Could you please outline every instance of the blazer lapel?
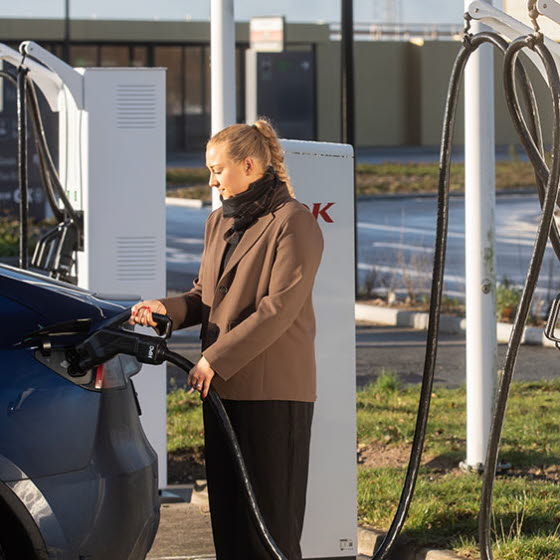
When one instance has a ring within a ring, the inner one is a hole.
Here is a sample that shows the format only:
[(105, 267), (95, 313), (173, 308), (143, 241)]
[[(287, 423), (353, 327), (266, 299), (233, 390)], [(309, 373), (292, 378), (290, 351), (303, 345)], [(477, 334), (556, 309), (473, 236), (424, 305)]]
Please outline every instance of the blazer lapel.
[(222, 217), (218, 226), (215, 231), (214, 237), (212, 241), (212, 249), (209, 253), (211, 256), (209, 264), (209, 272), (210, 280), (209, 284), (212, 288), (212, 293), (214, 293), (219, 279), (218, 275), (226, 245), (226, 241), (224, 240), (224, 236), (233, 223), (233, 218), (226, 218)]
[[(223, 272), (222, 277), (226, 275), (240, 260), (262, 235), (266, 230), (274, 218), (274, 213), (270, 212), (264, 216), (260, 217), (255, 224), (254, 224), (245, 231), (239, 243), (233, 252)], [(216, 277), (219, 270), (220, 263), (217, 264)], [(216, 278), (215, 287), (217, 284), (221, 278)], [(228, 224), (223, 233), (229, 228), (229, 224)], [(225, 249), (225, 240), (224, 245), (221, 255), (223, 255), (223, 249)]]

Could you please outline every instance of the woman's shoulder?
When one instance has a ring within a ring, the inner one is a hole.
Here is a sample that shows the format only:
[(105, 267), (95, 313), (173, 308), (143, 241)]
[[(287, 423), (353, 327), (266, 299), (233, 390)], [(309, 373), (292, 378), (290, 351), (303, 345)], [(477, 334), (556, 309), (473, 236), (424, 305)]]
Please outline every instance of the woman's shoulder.
[(306, 216), (316, 221), (313, 215), (309, 210), (308, 206), (299, 201), (295, 198), (291, 198), (286, 201), (280, 207), (276, 209), (274, 213), (279, 217), (284, 218), (288, 218), (295, 215), (299, 215)]
[(315, 217), (306, 205), (294, 198), (292, 198), (280, 207), (275, 213), (278, 220), (278, 227), (294, 229), (311, 230), (320, 230), (320, 228)]
[(213, 227), (220, 222), (221, 219), (223, 219), (223, 210), (222, 206), (219, 206), (219, 207), (213, 210), (208, 216), (206, 220), (206, 228), (210, 228)]

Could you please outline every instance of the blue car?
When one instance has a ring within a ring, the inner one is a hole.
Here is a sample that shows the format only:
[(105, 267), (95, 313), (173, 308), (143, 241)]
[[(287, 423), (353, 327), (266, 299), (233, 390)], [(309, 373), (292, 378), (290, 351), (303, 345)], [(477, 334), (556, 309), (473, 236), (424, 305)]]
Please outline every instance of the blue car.
[(141, 412), (131, 377), (141, 369), (135, 358), (119, 355), (104, 364), (77, 376), (68, 371), (67, 353), (95, 329), (95, 325), (121, 312), (136, 301), (123, 301), (117, 297), (97, 295), (73, 286), (9, 266), (0, 266), (0, 560), (54, 559), (59, 560), (109, 560), (144, 559), (152, 544), (159, 524), (159, 499), (156, 454), (146, 438), (139, 419)]

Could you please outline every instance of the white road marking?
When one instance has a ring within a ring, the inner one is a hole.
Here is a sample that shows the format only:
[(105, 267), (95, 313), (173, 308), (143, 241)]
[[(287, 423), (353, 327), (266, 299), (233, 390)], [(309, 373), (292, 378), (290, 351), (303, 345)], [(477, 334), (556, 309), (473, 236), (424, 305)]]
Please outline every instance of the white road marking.
[[(432, 280), (432, 271), (428, 272), (400, 267), (394, 267), (383, 265), (372, 265), (364, 263), (359, 263), (357, 267), (361, 270), (373, 271), (398, 275), (402, 276), (403, 272), (412, 277), (421, 278)], [(464, 277), (457, 275), (446, 275), (443, 277), (445, 282), (464, 283)]]
[[(434, 236), (437, 231), (434, 229), (429, 229), (413, 228), (401, 226), (394, 226), (383, 224), (377, 224), (361, 222), (357, 223), (358, 228), (385, 231), (392, 231), (400, 233), (411, 233), (429, 236)], [(464, 233), (461, 233), (449, 231), (447, 236), (451, 237), (464, 238)]]
[(168, 245), (170, 242), (189, 245), (193, 244), (200, 245), (204, 243), (203, 237), (197, 238), (180, 237), (172, 235), (168, 235), (167, 239)]
[(422, 252), (431, 254), (434, 250), (433, 247), (429, 247), (403, 244), (399, 243), (374, 242), (373, 241), (372, 247), (383, 248), (401, 250), (409, 250), (418, 252)]
[(192, 253), (173, 247), (166, 247), (166, 261), (169, 263), (181, 263), (185, 264), (190, 263), (196, 263), (200, 265), (202, 253)]
[[(433, 238), (436, 233), (435, 229), (414, 228), (402, 226), (394, 226), (383, 224), (375, 224), (362, 222), (358, 222), (358, 227), (364, 229), (380, 231), (415, 234)], [(528, 231), (524, 238), (519, 237), (520, 231), (515, 231), (515, 234), (511, 236), (501, 235), (496, 238), (496, 242), (499, 243), (529, 246), (533, 246), (534, 242), (533, 238), (536, 232), (535, 231)], [(465, 239), (464, 233), (449, 231), (448, 238), (454, 238)]]

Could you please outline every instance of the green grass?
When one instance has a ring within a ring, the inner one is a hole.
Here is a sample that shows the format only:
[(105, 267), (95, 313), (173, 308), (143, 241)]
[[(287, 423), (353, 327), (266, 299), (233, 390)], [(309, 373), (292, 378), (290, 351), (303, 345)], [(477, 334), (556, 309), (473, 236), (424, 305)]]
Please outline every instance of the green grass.
[[(0, 216), (0, 257), (10, 257), (19, 255), (19, 220), (12, 217)], [(37, 223), (30, 219), (29, 228), (29, 253), (31, 256), (39, 237), (55, 226), (55, 220), (47, 220)]]
[[(495, 533), (494, 555), (496, 560), (541, 560), (559, 557), (560, 539), (558, 528), (560, 521), (560, 433), (557, 420), (560, 416), (560, 380), (513, 384), (503, 435), (501, 460), (513, 463), (511, 475), (498, 476), (494, 493)], [(436, 388), (433, 393), (423, 465), (403, 535), (419, 545), (452, 548), (468, 557), (476, 558), (477, 523), (481, 478), (475, 474), (464, 474), (455, 467), (465, 456), (465, 389)], [(379, 380), (357, 393), (358, 441), (361, 449), (373, 448), (375, 452), (402, 450), (399, 465), (381, 467), (365, 464), (359, 466), (358, 495), (360, 521), (380, 529), (388, 529), (399, 498), (414, 427), (419, 388), (407, 386), (398, 391), (385, 388)]]
[(0, 220), (0, 257), (6, 257), (18, 255), (19, 247), (19, 222), (14, 219), (2, 218)]
[(183, 186), (190, 185), (203, 184), (207, 185), (209, 176), (208, 168), (202, 167), (184, 167), (182, 168), (168, 168), (166, 174), (166, 180), (168, 185), (178, 185)]
[[(512, 462), (513, 468), (509, 475), (500, 475), (496, 481), (494, 499), (494, 560), (549, 560), (560, 557), (560, 432), (557, 425), (560, 414), (560, 380), (513, 383), (504, 429), (501, 460)], [(468, 558), (478, 558), (476, 543), (481, 478), (475, 474), (464, 474), (456, 467), (465, 456), (465, 390), (436, 387), (433, 392), (427, 438), (421, 471), (403, 535), (416, 545), (453, 549)], [(362, 452), (373, 451), (358, 467), (358, 510), (360, 523), (382, 529), (388, 529), (399, 498), (412, 438), (419, 394), (419, 386), (403, 386), (394, 371), (384, 370), (375, 382), (357, 393), (357, 417), (358, 445)], [(198, 396), (178, 390), (168, 395), (168, 447), (171, 457), (199, 455), (203, 444), (203, 433), (200, 401)], [(379, 460), (379, 455), (390, 454), (394, 458), (386, 464)]]
[[(452, 472), (437, 476), (424, 469), (418, 481), (403, 535), (417, 545), (455, 549), (458, 553), (477, 557), (476, 537), (478, 529), (478, 516), (481, 479), (478, 475)], [(557, 529), (559, 521), (560, 485), (543, 481), (503, 477), (496, 481), (494, 499), (494, 555), (496, 560), (516, 559), (533, 560), (558, 557), (552, 554), (560, 545)], [(397, 468), (360, 468), (358, 477), (359, 517), (362, 522), (378, 528), (387, 529), (399, 498), (404, 472)]]
[[(406, 193), (437, 192), (439, 166), (435, 163), (386, 163), (382, 164), (357, 164), (356, 175), (357, 191), (359, 195), (368, 195)], [(199, 198), (210, 200), (208, 184), (208, 172), (204, 167), (169, 168), (167, 172), (167, 182), (169, 193), (173, 196)], [(534, 184), (534, 176), (531, 165), (525, 162), (511, 161), (496, 163), (496, 186), (498, 190), (524, 188)], [(455, 191), (460, 191), (464, 189), (464, 164), (452, 164), (450, 174), (450, 190)]]
[[(544, 468), (560, 464), (560, 433), (557, 420), (560, 416), (560, 378), (548, 381), (513, 383), (502, 440), (502, 458), (521, 468), (536, 466)], [(419, 395), (419, 386), (406, 386), (399, 391), (379, 389), (380, 380), (357, 392), (357, 412), (358, 442), (366, 445), (374, 443), (409, 444), (412, 440)], [(465, 406), (465, 390), (436, 387), (432, 395), (431, 406), (425, 450), (427, 454), (457, 463), (464, 458)]]
[(183, 449), (198, 449), (202, 448), (204, 439), (203, 434), (202, 409), (200, 399), (197, 392), (189, 394), (183, 388), (170, 393), (167, 398), (167, 422), (168, 444), (168, 451), (173, 452)]

